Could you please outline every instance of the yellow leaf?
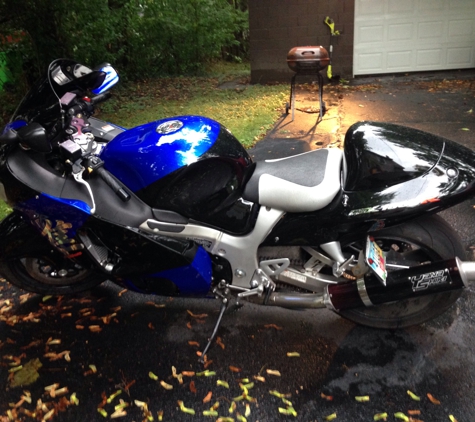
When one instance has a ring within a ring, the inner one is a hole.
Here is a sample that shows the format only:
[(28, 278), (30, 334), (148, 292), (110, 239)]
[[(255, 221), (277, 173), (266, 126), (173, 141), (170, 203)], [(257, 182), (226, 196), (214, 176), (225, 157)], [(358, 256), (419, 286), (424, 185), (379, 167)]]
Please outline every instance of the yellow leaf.
[(406, 422), (410, 422), (409, 416), (408, 418), (404, 413), (400, 412), (398, 412), (394, 414), (395, 417), (402, 420)]
[(412, 399), (416, 401), (420, 401), (421, 400), (419, 396), (418, 396), (409, 390), (407, 390), (407, 393)]
[(368, 396), (355, 396), (355, 400), (359, 402), (366, 402), (370, 401), (370, 397)]
[(164, 381), (160, 381), (160, 385), (167, 390), (172, 390), (173, 388), (173, 386), (169, 384), (168, 384)]
[(379, 421), (381, 420), (386, 421), (388, 416), (388, 414), (386, 413), (378, 413), (380, 414), (375, 414), (373, 418), (374, 421)]
[(337, 414), (335, 413), (332, 414), (325, 417), (326, 422), (327, 421), (331, 421), (337, 418)]
[(288, 352), (287, 355), (287, 357), (300, 357), (300, 354), (297, 352)]

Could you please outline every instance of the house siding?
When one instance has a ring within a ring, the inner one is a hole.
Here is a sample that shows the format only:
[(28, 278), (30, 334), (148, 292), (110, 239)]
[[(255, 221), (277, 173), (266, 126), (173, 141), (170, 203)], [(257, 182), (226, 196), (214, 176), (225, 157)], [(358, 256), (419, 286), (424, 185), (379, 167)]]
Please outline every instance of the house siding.
[(325, 16), (330, 16), (335, 22), (335, 29), (340, 31), (342, 35), (332, 39), (333, 48), (332, 65), (333, 75), (352, 77), (354, 32), (354, 1), (347, 0), (254, 0), (249, 2), (250, 36), (251, 83), (268, 83), (276, 81), (289, 81), (293, 73), (287, 66), (286, 58), (290, 49), (297, 46), (314, 45), (321, 45), (329, 50), (330, 38), (330, 29), (324, 22)]

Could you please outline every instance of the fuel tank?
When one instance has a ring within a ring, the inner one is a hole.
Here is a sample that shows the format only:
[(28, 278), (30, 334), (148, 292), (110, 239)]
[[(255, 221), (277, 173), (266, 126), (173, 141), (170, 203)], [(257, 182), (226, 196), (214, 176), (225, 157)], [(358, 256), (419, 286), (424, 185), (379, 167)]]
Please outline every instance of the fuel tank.
[(106, 145), (101, 154), (106, 169), (119, 179), (141, 199), (153, 208), (174, 211), (185, 217), (205, 223), (233, 233), (245, 233), (251, 229), (256, 206), (241, 199), (243, 187), (253, 168), (252, 161), (247, 152), (231, 132), (214, 120), (200, 116), (178, 116), (148, 123), (122, 132)]

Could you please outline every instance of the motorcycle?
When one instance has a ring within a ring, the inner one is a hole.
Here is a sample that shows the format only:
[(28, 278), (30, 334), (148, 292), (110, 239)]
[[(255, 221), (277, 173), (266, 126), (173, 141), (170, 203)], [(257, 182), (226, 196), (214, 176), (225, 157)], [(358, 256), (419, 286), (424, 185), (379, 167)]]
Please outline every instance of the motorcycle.
[(14, 209), (0, 224), (0, 272), (12, 285), (41, 294), (71, 294), (87, 290), (107, 280), (145, 294), (217, 298), (222, 304), (214, 330), (203, 352), (204, 357), (217, 333), (222, 316), (233, 298), (238, 306), (245, 300), (264, 305), (291, 308), (325, 308), (359, 324), (380, 328), (398, 328), (419, 324), (442, 314), (457, 300), (465, 286), (475, 279), (475, 263), (465, 261), (465, 250), (454, 230), (436, 213), (475, 195), (475, 153), (460, 145), (425, 132), (392, 124), (367, 121), (352, 125), (345, 136), (344, 149), (326, 148), (280, 159), (253, 162), (238, 140), (222, 124), (202, 116), (173, 116), (128, 129), (94, 118), (95, 106), (110, 97), (109, 91), (120, 79), (112, 65), (106, 64), (91, 69), (72, 60), (53, 60), (43, 78), (27, 93), (0, 137), (0, 176), (2, 197)]

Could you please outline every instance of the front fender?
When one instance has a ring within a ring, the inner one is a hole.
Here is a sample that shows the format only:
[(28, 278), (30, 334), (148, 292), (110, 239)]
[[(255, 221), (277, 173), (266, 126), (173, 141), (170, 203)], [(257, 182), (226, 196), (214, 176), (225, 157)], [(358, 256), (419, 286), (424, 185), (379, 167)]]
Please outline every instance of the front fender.
[(29, 256), (35, 256), (50, 251), (52, 247), (46, 239), (33, 227), (23, 217), (20, 213), (14, 211), (6, 217), (0, 223), (0, 261), (4, 261), (15, 258)]

